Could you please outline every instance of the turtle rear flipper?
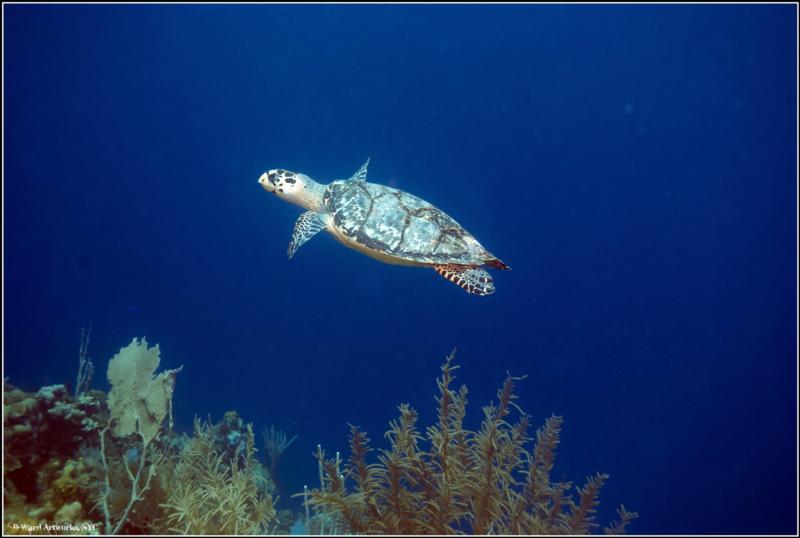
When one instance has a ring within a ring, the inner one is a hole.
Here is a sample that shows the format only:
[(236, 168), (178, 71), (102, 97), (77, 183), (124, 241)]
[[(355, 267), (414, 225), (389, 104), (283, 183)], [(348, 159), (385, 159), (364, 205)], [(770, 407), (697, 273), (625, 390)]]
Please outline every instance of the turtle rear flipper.
[(469, 293), (481, 296), (494, 293), (495, 289), (492, 278), (487, 271), (477, 266), (451, 264), (435, 265), (434, 268), (440, 275), (461, 287)]

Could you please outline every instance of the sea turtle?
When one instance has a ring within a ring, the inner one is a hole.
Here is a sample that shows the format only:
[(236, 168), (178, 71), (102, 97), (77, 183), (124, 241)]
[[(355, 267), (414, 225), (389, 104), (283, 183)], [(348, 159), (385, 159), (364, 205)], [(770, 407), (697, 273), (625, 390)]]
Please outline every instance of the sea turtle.
[(433, 268), (441, 275), (470, 293), (478, 295), (487, 295), (494, 292), (493, 279), (482, 266), (500, 269), (511, 268), (489, 252), (470, 234), (451, 217), (431, 204), (413, 195), (392, 187), (366, 182), (368, 159), (358, 171), (347, 180), (337, 180), (325, 185), (316, 182), (306, 175), (281, 169), (273, 169), (261, 175), (259, 181), (262, 187), (282, 199), (305, 208), (296, 223), (288, 249), (289, 259), (295, 254), (299, 247), (320, 231), (325, 230), (346, 246), (385, 263)]

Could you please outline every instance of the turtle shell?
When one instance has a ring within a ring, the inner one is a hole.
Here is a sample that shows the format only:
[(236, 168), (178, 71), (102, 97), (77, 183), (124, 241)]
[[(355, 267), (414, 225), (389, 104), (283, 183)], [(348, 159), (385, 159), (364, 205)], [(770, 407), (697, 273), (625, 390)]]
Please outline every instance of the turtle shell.
[(326, 189), (323, 195), (323, 204), (332, 217), (334, 225), (347, 240), (377, 252), (402, 260), (419, 263), (480, 265), (492, 256), (470, 234), (451, 217), (431, 204), (411, 194), (387, 186), (359, 181), (334, 181)]

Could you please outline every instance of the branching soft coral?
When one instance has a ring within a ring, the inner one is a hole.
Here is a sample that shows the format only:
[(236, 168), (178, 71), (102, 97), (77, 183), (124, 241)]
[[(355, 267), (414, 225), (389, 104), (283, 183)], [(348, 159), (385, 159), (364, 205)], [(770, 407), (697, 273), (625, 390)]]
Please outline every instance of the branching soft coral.
[[(498, 401), (483, 407), (483, 419), (478, 432), (463, 429), (467, 400), (467, 388), (452, 389), (455, 367), (453, 351), (442, 367), (442, 375), (438, 380), (437, 423), (427, 428), (424, 436), (417, 430), (417, 412), (404, 403), (399, 406), (400, 415), (386, 434), (391, 447), (378, 451), (378, 463), (368, 463), (367, 457), (370, 451), (368, 435), (351, 425), (349, 460), (345, 463), (337, 456), (329, 459), (320, 448), (317, 452), (322, 486), (305, 494), (306, 501), (316, 514), (305, 523), (310, 531), (318, 531), (323, 522), (329, 531), (363, 534), (586, 534), (596, 527), (595, 517), (600, 489), (608, 476), (601, 473), (588, 478), (585, 487), (577, 489), (577, 503), (570, 492), (572, 483), (551, 481), (550, 477), (563, 418), (552, 415), (537, 432), (532, 452), (527, 448), (532, 440), (527, 434), (530, 419), (516, 404), (515, 384), (523, 378), (508, 376), (498, 392)], [(637, 514), (620, 507), (620, 520), (605, 529), (607, 533), (620, 533)], [(518, 417), (511, 422), (512, 413)]]
[(183, 534), (221, 535), (230, 534), (266, 534), (276, 515), (272, 498), (260, 482), (254, 467), (258, 465), (254, 457), (255, 450), (252, 428), (249, 424), (242, 454), (236, 454), (231, 458), (215, 449), (213, 427), (195, 419), (194, 434), (174, 463), (174, 470), (168, 480), (169, 497), (164, 507), (168, 515), (167, 521), (171, 531)]

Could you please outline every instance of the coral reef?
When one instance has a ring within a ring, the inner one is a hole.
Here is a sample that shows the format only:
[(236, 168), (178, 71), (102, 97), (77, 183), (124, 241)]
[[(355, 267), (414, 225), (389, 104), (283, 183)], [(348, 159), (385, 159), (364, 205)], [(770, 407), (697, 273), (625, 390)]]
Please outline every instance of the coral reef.
[(76, 398), (72, 397), (64, 385), (47, 386), (34, 393), (25, 392), (9, 384), (4, 384), (4, 465), (3, 470), (5, 531), (20, 533), (53, 532), (42, 525), (69, 522), (73, 526), (62, 531), (83, 533), (97, 529), (87, 515), (93, 504), (91, 490), (97, 478), (95, 470), (85, 465), (79, 454), (85, 440), (94, 437), (100, 425), (108, 417), (104, 394), (98, 391), (89, 391)]
[[(277, 490), (266, 467), (256, 460), (252, 429), (232, 410), (217, 424), (196, 424), (194, 436), (178, 435), (162, 425), (170, 414), (176, 369), (153, 375), (159, 361), (158, 345), (148, 349), (146, 341), (135, 339), (109, 362), (108, 375), (112, 388), (109, 396), (98, 390), (88, 390), (88, 377), (83, 373), (82, 389), (74, 396), (65, 385), (48, 386), (32, 393), (4, 383), (4, 534), (171, 534), (190, 522), (194, 531), (221, 534), (276, 531), (287, 532), (296, 515), (288, 511), (275, 512), (273, 493)], [(181, 508), (202, 506), (195, 519)], [(88, 339), (82, 336), (81, 355), (85, 356)], [(85, 359), (80, 367), (88, 372)]]
[(75, 400), (63, 386), (46, 387), (36, 393), (27, 393), (9, 385), (5, 385), (5, 416), (4, 517), (5, 533), (26, 534), (98, 534), (163, 534), (179, 532), (218, 534), (260, 533), (282, 531), (286, 534), (297, 515), (287, 511), (276, 514), (273, 497), (276, 488), (267, 468), (256, 460), (252, 426), (244, 423), (235, 411), (229, 411), (219, 423), (196, 423), (193, 437), (162, 430), (146, 446), (136, 434), (119, 437), (112, 435), (108, 427), (98, 430), (98, 424), (107, 423), (109, 414), (103, 394), (96, 390)]
[[(51, 385), (29, 393), (4, 382), (4, 532), (15, 534), (338, 534), (588, 534), (599, 527), (595, 520), (599, 493), (608, 475), (590, 475), (584, 486), (573, 490), (572, 483), (550, 480), (563, 420), (552, 415), (533, 436), (528, 435), (529, 418), (516, 404), (515, 386), (522, 378), (508, 376), (498, 392), (496, 402), (485, 406), (479, 430), (465, 430), (467, 388), (454, 389), (454, 353), (443, 364), (438, 384), (436, 423), (420, 432), (417, 415), (408, 404), (399, 405), (400, 418), (390, 422), (388, 448), (377, 451), (377, 461), (370, 461), (370, 439), (359, 427), (350, 427), (350, 454), (346, 462), (317, 448), (320, 488), (303, 492), (305, 516), (276, 508), (278, 489), (274, 478), (280, 455), (295, 440), (272, 427), (265, 430), (264, 464), (258, 461), (252, 426), (231, 410), (218, 423), (196, 419), (191, 436), (172, 432), (171, 409), (177, 369), (155, 374), (160, 361), (159, 346), (148, 347), (146, 340), (134, 339), (108, 362), (108, 378), (112, 387), (109, 395), (89, 388), (88, 335), (81, 337), (79, 390), (72, 392), (64, 385)], [(617, 520), (605, 528), (606, 533), (622, 533), (637, 514), (620, 507)]]
[[(467, 390), (464, 385), (457, 391), (451, 388), (455, 369), (453, 353), (445, 360), (438, 383), (438, 421), (422, 435), (417, 426), (417, 412), (404, 403), (399, 406), (400, 415), (386, 434), (391, 448), (379, 450), (377, 463), (368, 463), (369, 439), (358, 427), (350, 426), (350, 458), (345, 464), (338, 455), (329, 459), (318, 446), (317, 457), (320, 469), (320, 488), (303, 492), (307, 508), (306, 530), (319, 533), (387, 534), (587, 534), (599, 525), (594, 520), (600, 489), (608, 476), (602, 473), (589, 477), (584, 487), (577, 489), (577, 503), (569, 492), (572, 486), (569, 482), (552, 482), (550, 476), (562, 422), (562, 417), (551, 416), (537, 432), (532, 453), (528, 448), (529, 419), (516, 404), (515, 384), (522, 379), (508, 376), (498, 392), (498, 401), (484, 407), (480, 431), (466, 431), (462, 425), (466, 414)], [(620, 507), (620, 520), (605, 529), (607, 533), (620, 533), (637, 514)], [(513, 411), (519, 415), (514, 423), (509, 422)]]

